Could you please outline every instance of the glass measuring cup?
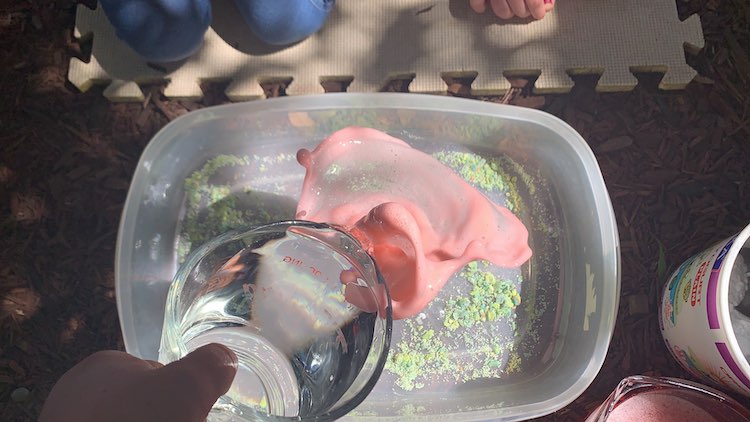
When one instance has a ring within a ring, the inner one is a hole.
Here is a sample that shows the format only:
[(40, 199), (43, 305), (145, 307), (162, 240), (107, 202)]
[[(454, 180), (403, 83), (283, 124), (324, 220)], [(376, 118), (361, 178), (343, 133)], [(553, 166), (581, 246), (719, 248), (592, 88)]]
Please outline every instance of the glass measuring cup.
[(750, 412), (729, 396), (707, 386), (677, 378), (657, 378), (638, 375), (624, 378), (606, 401), (587, 418), (585, 422), (615, 422), (628, 421), (651, 422), (695, 422), (721, 422), (725, 421), (742, 422), (750, 422)]
[(375, 263), (353, 237), (329, 225), (300, 221), (285, 221), (221, 235), (192, 252), (176, 275), (168, 293), (159, 357), (164, 364), (181, 358), (191, 351), (208, 343), (222, 343), (238, 355), (239, 367), (230, 390), (218, 400), (208, 420), (333, 420), (346, 414), (359, 404), (373, 388), (384, 366), (390, 344), (392, 321), (390, 296)]

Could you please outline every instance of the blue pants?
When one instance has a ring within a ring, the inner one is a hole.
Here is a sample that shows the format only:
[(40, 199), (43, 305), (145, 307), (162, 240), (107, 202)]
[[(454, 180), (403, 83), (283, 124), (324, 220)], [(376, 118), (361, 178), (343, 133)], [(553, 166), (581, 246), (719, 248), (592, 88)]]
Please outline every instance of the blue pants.
[[(147, 60), (155, 62), (169, 62), (183, 59), (194, 53), (201, 45), (205, 32), (211, 22), (211, 7), (210, 0), (100, 0), (101, 7), (116, 30), (116, 35)], [(263, 41), (275, 45), (285, 45), (300, 41), (321, 28), (336, 0), (234, 0), (242, 16), (252, 31)]]

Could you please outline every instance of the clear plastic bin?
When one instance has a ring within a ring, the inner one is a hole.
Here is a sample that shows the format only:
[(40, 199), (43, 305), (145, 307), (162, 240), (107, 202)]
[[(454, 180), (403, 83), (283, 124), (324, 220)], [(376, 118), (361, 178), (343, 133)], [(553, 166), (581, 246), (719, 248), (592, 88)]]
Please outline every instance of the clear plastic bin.
[(512, 209), (529, 229), (533, 258), (520, 269), (504, 269), (481, 265), (476, 269), (507, 283), (520, 296), (520, 303), (510, 314), (470, 327), (452, 327), (445, 317), (449, 301), (469, 296), (472, 290), (466, 270), (457, 274), (423, 314), (406, 321), (395, 321), (391, 354), (396, 357), (366, 401), (347, 417), (356, 420), (521, 420), (548, 414), (568, 405), (588, 387), (602, 366), (614, 328), (620, 290), (620, 259), (615, 217), (597, 162), (586, 142), (568, 125), (545, 112), (470, 100), (425, 95), (381, 93), (377, 94), (333, 94), (275, 99), (201, 109), (179, 118), (160, 131), (144, 150), (133, 179), (120, 225), (116, 257), (116, 284), (118, 309), (127, 351), (142, 358), (157, 359), (167, 290), (183, 256), (212, 234), (228, 227), (261, 223), (293, 217), (305, 170), (293, 159), (298, 148), (312, 148), (333, 131), (348, 126), (366, 126), (387, 132), (436, 157), (471, 179), (471, 169), (481, 168), (484, 176), (473, 183), (494, 201)]

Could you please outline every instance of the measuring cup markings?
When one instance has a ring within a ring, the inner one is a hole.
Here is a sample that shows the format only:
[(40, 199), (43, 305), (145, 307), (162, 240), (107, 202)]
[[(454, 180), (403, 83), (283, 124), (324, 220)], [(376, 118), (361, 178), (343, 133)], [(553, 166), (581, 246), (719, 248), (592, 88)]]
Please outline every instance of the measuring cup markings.
[[(287, 255), (281, 260), (285, 263), (287, 263), (293, 266), (299, 267), (303, 267), (305, 265), (303, 260)], [(314, 266), (309, 266), (309, 270), (314, 276), (319, 277), (321, 276), (322, 272)], [(324, 280), (329, 281), (328, 276)]]

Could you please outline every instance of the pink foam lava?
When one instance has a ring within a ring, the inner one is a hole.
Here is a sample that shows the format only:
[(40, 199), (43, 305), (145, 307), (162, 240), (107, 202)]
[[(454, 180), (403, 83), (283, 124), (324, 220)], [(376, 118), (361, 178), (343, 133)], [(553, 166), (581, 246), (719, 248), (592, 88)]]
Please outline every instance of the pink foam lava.
[(359, 240), (376, 262), (389, 288), (393, 303), (393, 315), (395, 319), (407, 318), (420, 312), (438, 293), (450, 276), (470, 261), (482, 259), (503, 267), (518, 267), (529, 259), (532, 252), (528, 245), (528, 231), (518, 218), (506, 208), (496, 205), (437, 160), (402, 141), (374, 129), (350, 127), (334, 133), (312, 151), (301, 149), (296, 158), (307, 170), (297, 211), (297, 218), (341, 226)]

